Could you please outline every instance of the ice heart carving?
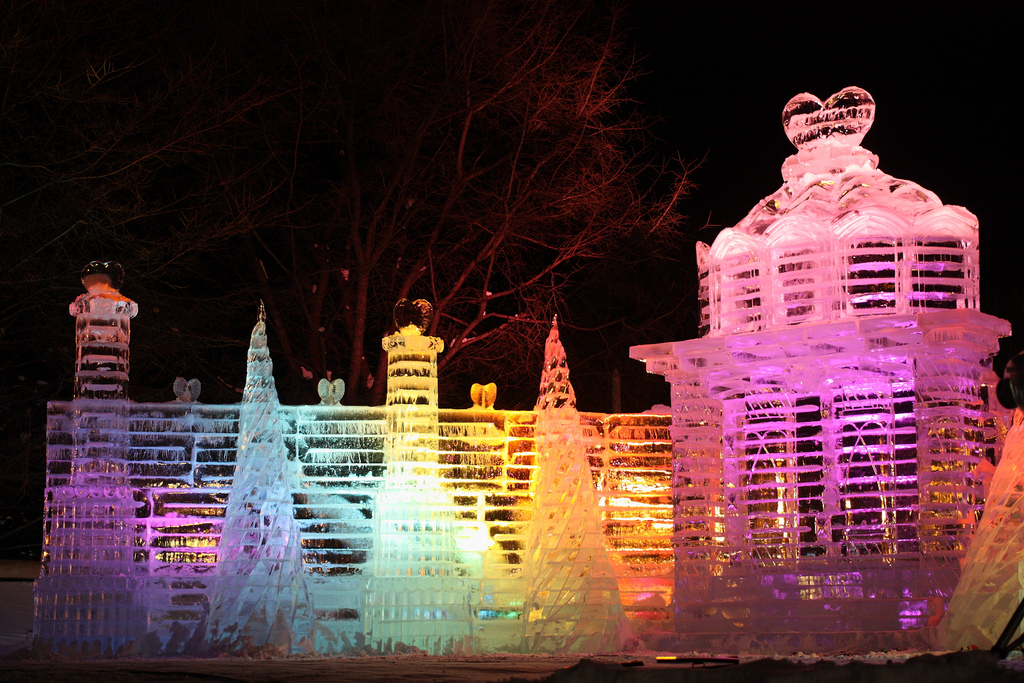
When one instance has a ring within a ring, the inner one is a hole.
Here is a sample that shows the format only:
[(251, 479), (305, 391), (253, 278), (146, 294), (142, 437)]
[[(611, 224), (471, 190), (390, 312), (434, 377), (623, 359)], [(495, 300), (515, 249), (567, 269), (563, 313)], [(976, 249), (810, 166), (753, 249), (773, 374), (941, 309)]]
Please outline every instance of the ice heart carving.
[(875, 106), (874, 100), (869, 93), (861, 88), (850, 86), (832, 95), (824, 103), (811, 93), (802, 93), (792, 98), (785, 107), (783, 113), (783, 126), (790, 141), (799, 149), (810, 149), (826, 138), (843, 136), (844, 143), (852, 147), (860, 144), (873, 122)]
[(394, 307), (394, 320), (398, 331), (404, 334), (417, 333), (424, 334), (432, 319), (433, 311), (432, 305), (426, 299), (419, 299), (412, 301), (405, 299), (400, 299)]
[(318, 393), (321, 399), (321, 405), (339, 405), (345, 393), (345, 382), (341, 378), (330, 381), (324, 377), (318, 384)]
[(82, 284), (89, 292), (119, 290), (123, 282), (123, 268), (118, 262), (106, 262), (92, 261), (84, 267), (81, 277)]
[(200, 394), (201, 390), (201, 382), (197, 379), (186, 380), (182, 377), (178, 377), (174, 380), (173, 389), (177, 400), (183, 402), (195, 402)]
[(497, 388), (496, 383), (490, 383), (486, 385), (481, 385), (475, 382), (471, 388), (471, 398), (476, 409), (493, 409), (496, 398)]

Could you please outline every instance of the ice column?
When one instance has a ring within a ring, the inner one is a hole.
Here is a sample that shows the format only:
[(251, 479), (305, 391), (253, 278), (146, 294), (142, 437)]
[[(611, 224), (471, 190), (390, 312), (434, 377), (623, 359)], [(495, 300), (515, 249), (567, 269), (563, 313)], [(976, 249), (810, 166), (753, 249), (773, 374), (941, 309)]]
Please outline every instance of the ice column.
[(234, 477), (225, 515), (206, 640), (212, 647), (238, 651), (245, 648), (271, 646), (285, 653), (300, 652), (308, 648), (313, 611), (303, 566), (301, 542), (293, 508), (292, 491), (297, 475), (288, 459), (282, 436), (278, 398), (272, 373), (273, 367), (267, 346), (265, 315), (261, 304), (258, 322), (252, 332), (247, 364), (247, 376), (240, 413), (238, 446)]
[(538, 414), (536, 437), (539, 462), (535, 479), (533, 517), (525, 566), (527, 590), (523, 613), (524, 649), (528, 652), (544, 653), (613, 651), (621, 648), (628, 631), (614, 570), (606, 554), (601, 527), (601, 514), (593, 483), (565, 355), (555, 320), (546, 343), (545, 358), (536, 410)]
[(69, 311), (75, 317), (77, 355), (74, 400), (70, 417), (70, 475), (66, 485), (49, 488), (41, 575), (36, 585), (36, 639), (59, 650), (112, 655), (123, 650), (144, 631), (144, 612), (137, 579), (132, 577), (135, 525), (135, 506), (128, 476), (128, 403), (124, 396), (128, 379), (128, 350), (130, 319), (137, 314), (137, 304), (119, 293), (122, 271), (120, 264), (92, 262), (84, 269), (81, 280), (88, 291), (71, 303)]
[(468, 583), (458, 575), (451, 493), (442, 487), (438, 449), (437, 373), (436, 359), (444, 344), (441, 339), (423, 335), (433, 310), (425, 300), (410, 302), (402, 299), (395, 308), (395, 319), (399, 332), (383, 339), (382, 345), (388, 356), (386, 415), (387, 426), (384, 449), (385, 477), (377, 498), (376, 521), (372, 575), (368, 586), (364, 628), (371, 647), (386, 652), (411, 646), (435, 655), (466, 649), (470, 631)]

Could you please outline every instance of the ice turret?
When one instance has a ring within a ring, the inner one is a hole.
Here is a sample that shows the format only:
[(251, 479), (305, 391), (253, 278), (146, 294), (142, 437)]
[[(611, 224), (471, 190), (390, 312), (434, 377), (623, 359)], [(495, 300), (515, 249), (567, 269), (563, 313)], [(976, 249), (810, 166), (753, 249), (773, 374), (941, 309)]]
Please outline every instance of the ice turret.
[(388, 357), (386, 410), (387, 432), (384, 445), (385, 475), (377, 500), (372, 572), (367, 591), (365, 629), (371, 647), (386, 653), (410, 646), (434, 655), (467, 650), (470, 635), (469, 588), (457, 571), (457, 552), (453, 522), (453, 500), (450, 492), (443, 487), (438, 449), (437, 356), (444, 348), (443, 340), (424, 334), (431, 320), (432, 307), (426, 300), (402, 300), (395, 306), (396, 333), (381, 340)]

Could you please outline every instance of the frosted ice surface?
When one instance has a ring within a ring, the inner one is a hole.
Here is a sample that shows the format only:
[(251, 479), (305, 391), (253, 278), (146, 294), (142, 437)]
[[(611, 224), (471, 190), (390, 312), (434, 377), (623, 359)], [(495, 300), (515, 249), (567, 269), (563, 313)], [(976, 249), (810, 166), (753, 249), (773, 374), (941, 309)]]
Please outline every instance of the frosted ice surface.
[(536, 431), (538, 462), (534, 488), (533, 521), (530, 531), (525, 568), (528, 589), (523, 612), (524, 650), (537, 653), (602, 652), (620, 649), (628, 632), (614, 571), (605, 549), (601, 528), (601, 514), (593, 484), (566, 358), (555, 320), (546, 343), (544, 363), (537, 406), (538, 420)]
[(996, 642), (1014, 610), (1024, 596), (1021, 569), (1024, 564), (1024, 526), (1020, 523), (1024, 515), (1024, 475), (1024, 413), (1019, 408), (1014, 412), (1013, 423), (1005, 443), (1002, 458), (996, 468), (982, 517), (966, 556), (963, 573), (939, 627), (940, 646), (952, 650), (973, 647), (988, 649)]
[(265, 319), (261, 305), (259, 320), (252, 332), (247, 364), (247, 375), (240, 415), (238, 447), (234, 478), (225, 515), (216, 577), (211, 602), (207, 639), (211, 646), (231, 651), (254, 647), (273, 646), (286, 653), (299, 652), (305, 647), (312, 628), (312, 606), (303, 567), (301, 542), (295, 518), (291, 493), (294, 477), (281, 434), (279, 407), (267, 342)]

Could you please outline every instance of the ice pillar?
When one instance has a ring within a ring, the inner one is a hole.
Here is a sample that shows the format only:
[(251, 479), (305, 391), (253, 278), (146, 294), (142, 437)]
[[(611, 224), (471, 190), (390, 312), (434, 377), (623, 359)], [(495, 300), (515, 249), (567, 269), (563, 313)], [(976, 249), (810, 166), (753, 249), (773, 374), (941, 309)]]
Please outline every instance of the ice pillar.
[(601, 515), (586, 452), (564, 350), (560, 342), (556, 320), (548, 338), (537, 406), (538, 420), (536, 432), (538, 459), (534, 490), (533, 521), (524, 569), (527, 582), (527, 593), (523, 612), (524, 651), (541, 653), (614, 651), (621, 648), (628, 631), (614, 570), (606, 553), (601, 526)]
[(70, 306), (70, 313), (76, 319), (76, 342), (77, 354), (75, 371), (74, 398), (121, 399), (126, 397), (129, 369), (130, 319), (137, 315), (138, 305), (118, 292), (124, 274), (120, 264), (92, 262), (83, 269), (82, 282), (88, 291), (77, 298)]
[(70, 313), (75, 317), (77, 353), (74, 400), (66, 434), (69, 442), (48, 444), (48, 450), (65, 450), (69, 455), (70, 472), (65, 485), (48, 486), (41, 575), (35, 586), (36, 641), (59, 650), (101, 655), (122, 652), (144, 631), (145, 621), (138, 577), (132, 577), (135, 528), (135, 506), (128, 474), (129, 426), (127, 392), (129, 320), (137, 314), (137, 304), (119, 293), (122, 272), (120, 264), (92, 262), (83, 270), (82, 281), (87, 290), (70, 305)]
[(411, 646), (435, 655), (465, 649), (470, 634), (469, 601), (467, 582), (458, 575), (451, 493), (442, 486), (438, 453), (437, 354), (444, 349), (442, 339), (423, 335), (433, 311), (427, 301), (402, 301), (396, 307), (395, 318), (399, 332), (382, 339), (383, 349), (388, 353), (384, 482), (377, 497), (373, 571), (368, 587), (364, 626), (371, 647), (387, 652)]
[(268, 347), (264, 312), (261, 304), (258, 322), (252, 332), (247, 362), (247, 376), (240, 413), (238, 449), (233, 482), (224, 519), (215, 589), (212, 595), (207, 640), (213, 647), (236, 651), (251, 647), (273, 647), (285, 654), (303, 651), (307, 646), (312, 627), (312, 607), (302, 559), (302, 547), (293, 507), (292, 492), (295, 478), (282, 437), (281, 418)]

